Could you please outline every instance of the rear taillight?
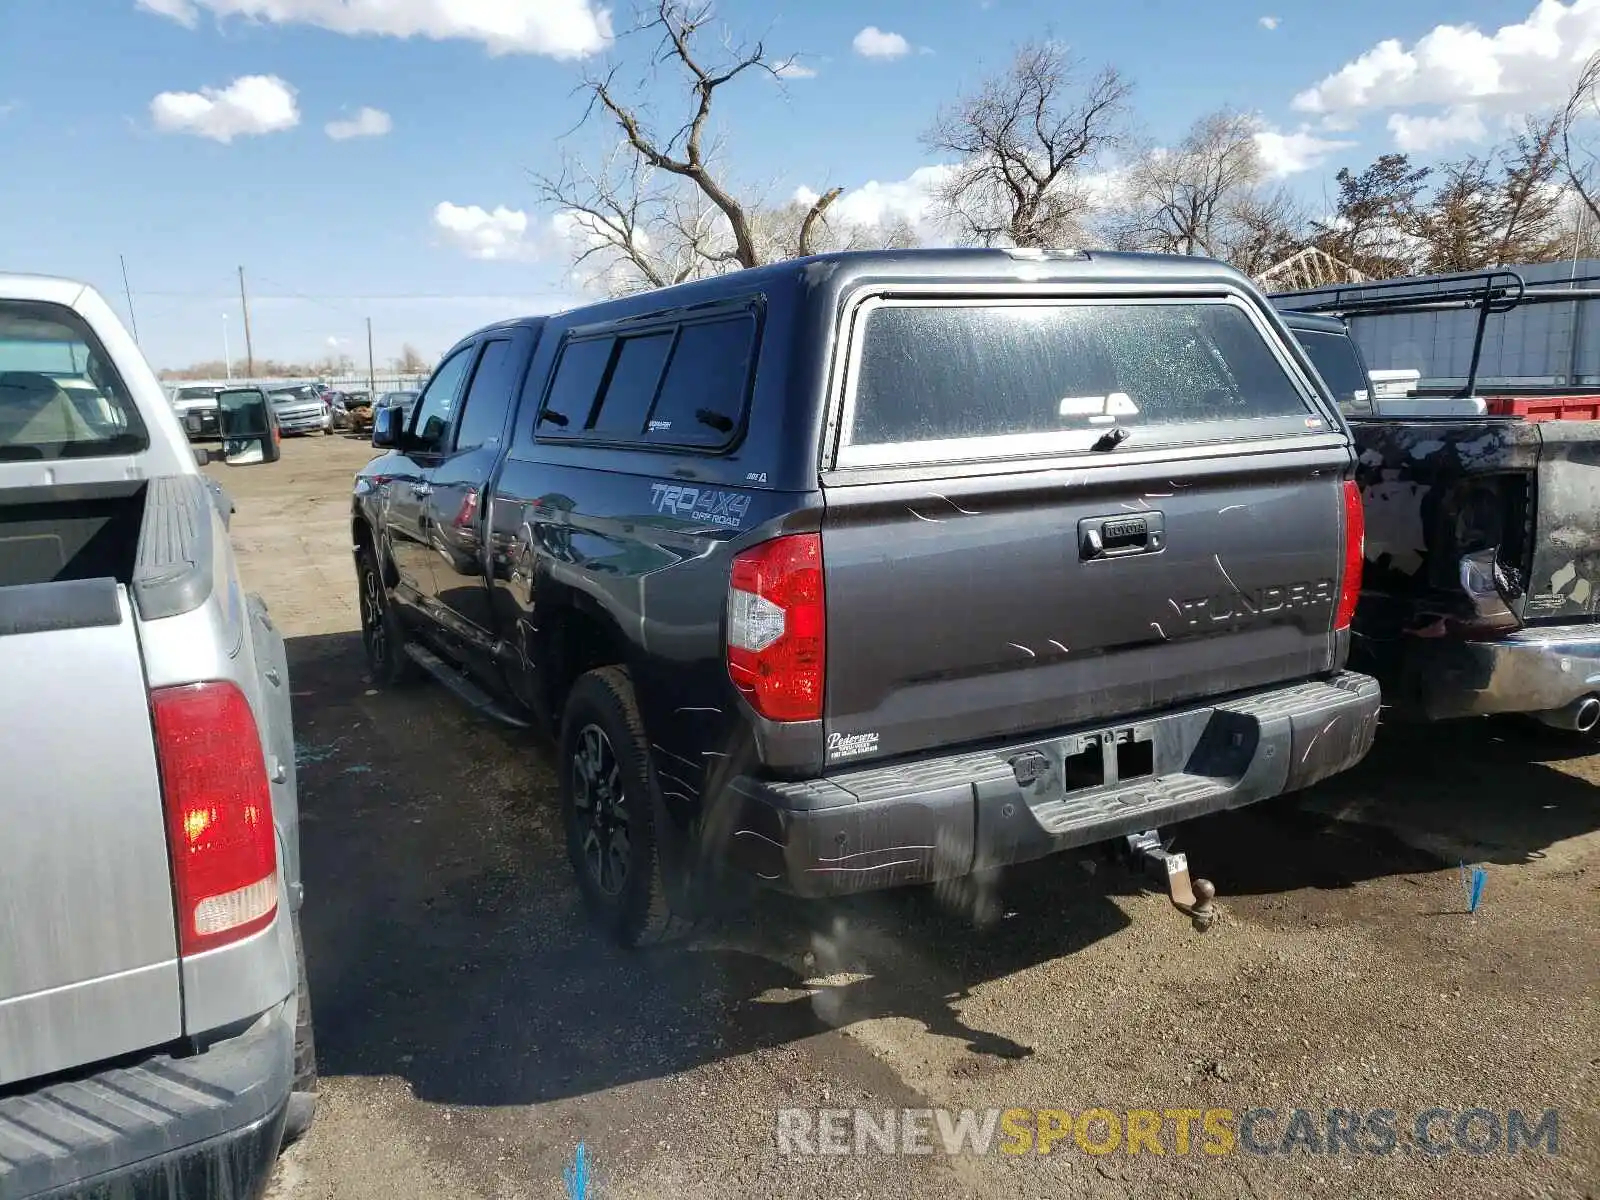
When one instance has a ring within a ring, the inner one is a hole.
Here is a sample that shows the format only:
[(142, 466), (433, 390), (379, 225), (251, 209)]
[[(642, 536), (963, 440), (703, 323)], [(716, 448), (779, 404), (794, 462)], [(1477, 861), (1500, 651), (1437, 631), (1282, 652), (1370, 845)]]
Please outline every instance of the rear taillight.
[(216, 681), (152, 690), (151, 699), (179, 918), (180, 952), (187, 956), (241, 939), (271, 924), (278, 902), (275, 835), (268, 777), (253, 714), (243, 693), (232, 682)]
[(1360, 596), (1364, 549), (1364, 512), (1360, 490), (1354, 481), (1347, 480), (1343, 482), (1344, 550), (1339, 600), (1334, 623), (1335, 631), (1350, 628)]
[(759, 714), (773, 721), (818, 720), (823, 714), (825, 663), (825, 612), (822, 550), (820, 534), (787, 535), (757, 545), (737, 555), (732, 562), (727, 620), (727, 661), (730, 678)]

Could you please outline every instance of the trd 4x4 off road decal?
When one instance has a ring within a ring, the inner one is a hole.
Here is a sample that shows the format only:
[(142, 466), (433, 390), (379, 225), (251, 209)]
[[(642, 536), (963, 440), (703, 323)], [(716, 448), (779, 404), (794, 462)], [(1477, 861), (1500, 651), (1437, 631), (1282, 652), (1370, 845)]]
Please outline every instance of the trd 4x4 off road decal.
[(651, 485), (651, 504), (656, 511), (663, 514), (695, 519), (730, 528), (739, 528), (749, 507), (750, 497), (740, 492), (717, 489), (689, 487), (675, 484), (656, 483)]

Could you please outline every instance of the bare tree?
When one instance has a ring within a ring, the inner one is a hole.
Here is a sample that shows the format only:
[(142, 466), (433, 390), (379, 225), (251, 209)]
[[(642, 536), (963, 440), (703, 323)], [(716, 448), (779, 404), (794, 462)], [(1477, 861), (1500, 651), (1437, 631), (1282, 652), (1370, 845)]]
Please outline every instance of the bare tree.
[(431, 364), (411, 343), (403, 343), (400, 354), (392, 362), (392, 368), (396, 373), (408, 375), (420, 374), (429, 371)]
[(892, 217), (870, 222), (838, 220), (832, 210), (822, 211), (814, 200), (806, 199), (775, 207), (762, 207), (753, 212), (753, 223), (758, 245), (767, 261), (818, 253), (876, 248), (893, 249), (917, 246), (920, 240), (914, 228), (903, 218)]
[(1578, 198), (1588, 211), (1590, 219), (1600, 225), (1600, 180), (1597, 176), (1597, 162), (1600, 158), (1593, 141), (1593, 127), (1589, 124), (1600, 112), (1600, 51), (1588, 59), (1576, 80), (1560, 118), (1561, 155), (1568, 179)]
[[(618, 82), (619, 67), (585, 78), (584, 87), (591, 99), (584, 122), (603, 117), (621, 138), (596, 164), (569, 157), (558, 174), (534, 176), (541, 199), (564, 217), (575, 240), (574, 264), (612, 293), (658, 287), (728, 270), (755, 266), (779, 256), (757, 236), (762, 205), (739, 194), (713, 136), (712, 116), (719, 94), (743, 76), (761, 73), (780, 80), (795, 60), (771, 57), (761, 42), (740, 46), (726, 34), (707, 48), (714, 7), (708, 0), (656, 0), (651, 14), (632, 33), (657, 36), (650, 68), (668, 68), (684, 88), (685, 107), (679, 122), (659, 124), (645, 102), (628, 97)], [(842, 190), (835, 188), (817, 197), (801, 218), (782, 254), (809, 254), (826, 226), (825, 215)]]
[(1309, 222), (1304, 207), (1288, 189), (1257, 187), (1233, 199), (1216, 246), (1217, 256), (1253, 278), (1305, 248)]
[(1127, 138), (1131, 85), (1109, 66), (1085, 78), (1081, 65), (1060, 44), (1046, 41), (1023, 44), (1008, 70), (985, 81), (977, 92), (942, 110), (922, 141), (932, 152), (955, 157), (955, 167), (936, 195), (936, 214), (954, 227), (963, 240), (977, 244), (1043, 247), (1070, 245), (1081, 238), (1095, 202), (1085, 187), (1085, 174)]
[(1131, 163), (1120, 186), (1121, 205), (1110, 221), (1113, 242), (1125, 248), (1221, 258), (1252, 274), (1291, 254), (1303, 244), (1305, 217), (1290, 192), (1266, 187), (1266, 170), (1257, 145), (1258, 120), (1251, 114), (1225, 109), (1199, 118), (1176, 146), (1148, 148)]

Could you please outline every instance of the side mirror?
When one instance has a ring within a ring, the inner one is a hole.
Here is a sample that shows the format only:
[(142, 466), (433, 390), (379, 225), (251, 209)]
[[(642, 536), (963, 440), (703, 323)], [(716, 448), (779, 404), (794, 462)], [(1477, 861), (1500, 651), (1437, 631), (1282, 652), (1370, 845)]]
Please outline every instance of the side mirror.
[(200, 413), (191, 411), (184, 415), (184, 421), (187, 433), (192, 436), (199, 436), (203, 431), (203, 425)]
[(374, 448), (392, 449), (400, 446), (408, 413), (401, 406), (389, 405), (374, 410), (371, 443)]
[(229, 465), (245, 465), (277, 461), (280, 455), (275, 416), (265, 392), (258, 388), (239, 388), (220, 392), (217, 397), (219, 430), (222, 440), (222, 460)]

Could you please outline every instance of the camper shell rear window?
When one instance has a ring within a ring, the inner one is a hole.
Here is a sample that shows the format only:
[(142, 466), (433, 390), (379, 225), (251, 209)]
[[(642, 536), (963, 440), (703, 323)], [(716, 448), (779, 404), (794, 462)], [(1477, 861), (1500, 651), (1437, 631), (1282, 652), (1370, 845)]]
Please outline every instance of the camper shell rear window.
[(1236, 298), (1220, 297), (1076, 299), (868, 299), (855, 309), (839, 463), (848, 466), (1088, 451), (1110, 433), (1134, 447), (1301, 433), (1324, 428), (1324, 422), (1266, 326)]

